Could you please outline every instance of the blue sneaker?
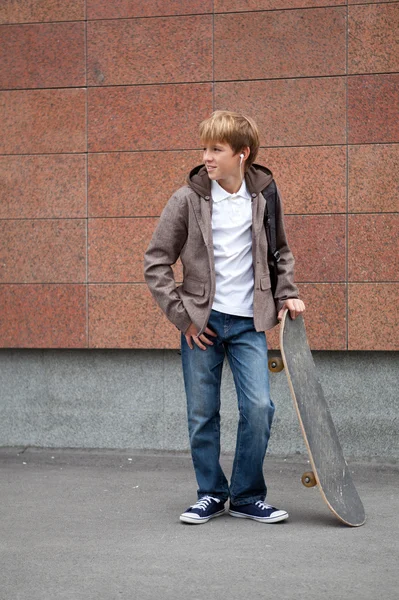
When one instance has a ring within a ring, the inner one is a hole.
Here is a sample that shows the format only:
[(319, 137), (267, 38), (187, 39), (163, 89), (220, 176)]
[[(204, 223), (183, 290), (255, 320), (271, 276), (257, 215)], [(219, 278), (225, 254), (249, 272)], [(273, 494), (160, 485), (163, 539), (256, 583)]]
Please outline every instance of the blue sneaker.
[(289, 516), (287, 512), (283, 510), (279, 510), (274, 507), (264, 503), (263, 501), (258, 501), (254, 503), (238, 506), (236, 506), (230, 503), (229, 514), (234, 517), (253, 519), (254, 520), (267, 523), (275, 523), (286, 520)]
[(180, 520), (187, 523), (198, 524), (204, 523), (215, 517), (221, 516), (225, 511), (224, 502), (217, 498), (209, 496), (204, 496), (198, 500), (195, 504), (189, 507), (184, 513), (180, 515)]

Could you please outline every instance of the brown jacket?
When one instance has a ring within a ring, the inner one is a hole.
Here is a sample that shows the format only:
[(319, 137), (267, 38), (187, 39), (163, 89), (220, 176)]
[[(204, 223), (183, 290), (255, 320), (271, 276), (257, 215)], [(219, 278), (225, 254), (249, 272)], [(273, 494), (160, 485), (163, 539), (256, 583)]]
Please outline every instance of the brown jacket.
[[(211, 182), (203, 165), (192, 170), (188, 179), (188, 185), (181, 188), (171, 197), (164, 209), (145, 255), (145, 279), (153, 296), (169, 320), (184, 333), (191, 323), (202, 333), (207, 325), (215, 293), (215, 272), (212, 237), (212, 211)], [(278, 279), (274, 300), (272, 296), (267, 255), (267, 240), (264, 224), (265, 200), (261, 192), (273, 179), (272, 172), (259, 165), (253, 165), (245, 175), (247, 188), (252, 197), (252, 248), (254, 272), (254, 324), (257, 331), (265, 331), (276, 325), (278, 312), (287, 298), (298, 298), (298, 291), (293, 282), (294, 259), (286, 241), (280, 195), (276, 213), (277, 247), (281, 256), (278, 266)], [(177, 286), (171, 266), (180, 258), (183, 266), (183, 283)]]

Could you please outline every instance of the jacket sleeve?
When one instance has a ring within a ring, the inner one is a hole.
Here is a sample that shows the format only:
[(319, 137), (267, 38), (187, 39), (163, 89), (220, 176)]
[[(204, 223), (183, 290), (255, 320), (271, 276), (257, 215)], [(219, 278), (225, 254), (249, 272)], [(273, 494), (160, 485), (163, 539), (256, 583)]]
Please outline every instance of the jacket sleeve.
[(285, 300), (292, 298), (299, 298), (298, 290), (294, 283), (294, 267), (295, 261), (287, 241), (284, 224), (284, 215), (281, 197), (277, 189), (276, 222), (276, 238), (277, 248), (280, 253), (280, 260), (277, 264), (277, 273), (278, 273), (276, 290), (274, 295), (276, 304), (277, 312), (283, 307)]
[(162, 213), (144, 257), (144, 274), (146, 282), (154, 298), (169, 320), (184, 333), (190, 325), (191, 320), (176, 290), (176, 284), (172, 267), (176, 262), (187, 239), (187, 229), (188, 207), (185, 199), (175, 195), (170, 198)]

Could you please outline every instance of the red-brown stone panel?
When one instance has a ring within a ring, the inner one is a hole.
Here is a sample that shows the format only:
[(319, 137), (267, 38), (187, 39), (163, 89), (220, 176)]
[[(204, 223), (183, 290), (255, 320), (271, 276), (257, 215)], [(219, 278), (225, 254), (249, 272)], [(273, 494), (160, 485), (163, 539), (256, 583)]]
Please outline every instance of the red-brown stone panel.
[(299, 287), (300, 296), (305, 303), (306, 308), (305, 317), (306, 328), (310, 346), (314, 350), (345, 350), (347, 342), (346, 335), (346, 286), (343, 284), (301, 284)]
[(348, 246), (348, 253), (349, 281), (354, 282), (380, 282), (399, 281), (399, 214), (394, 214), (349, 215)]
[(312, 8), (316, 5), (319, 6), (333, 6), (346, 5), (346, 0), (317, 0), (317, 3), (313, 0), (214, 0), (214, 9), (216, 13), (223, 12), (257, 11), (269, 11), (281, 9)]
[(9, 25), (0, 27), (1, 50), (0, 57), (0, 89), (37, 88), (62, 87), (84, 86), (86, 82), (85, 71), (84, 36), (84, 23), (48, 23), (29, 25)]
[(26, 0), (22, 1), (10, 0), (1, 0), (0, 7), (0, 23), (25, 23), (38, 22), (61, 21), (76, 21), (85, 19), (85, 0)]
[(77, 219), (69, 220), (6, 220), (0, 221), (0, 283), (77, 283), (86, 281), (86, 221)]
[(289, 244), (296, 260), (295, 271), (295, 280), (299, 282), (340, 282), (345, 280), (345, 215), (325, 215), (317, 216), (313, 215), (303, 216), (286, 216), (286, 231)]
[(180, 333), (166, 318), (156, 304), (145, 284), (111, 284), (105, 285), (92, 283), (89, 287), (89, 344), (91, 348), (146, 348), (150, 349), (173, 348), (178, 348), (180, 344)]
[(271, 11), (215, 15), (215, 80), (238, 80), (333, 75), (344, 74), (346, 65), (346, 9), (342, 7), (336, 8), (318, 8), (313, 10)]
[(86, 89), (53, 89), (51, 90), (6, 91), (0, 92), (0, 120), (2, 124), (0, 136), (0, 154), (30, 154), (53, 153), (86, 152)]
[[(157, 219), (151, 218), (139, 218), (135, 219), (125, 218), (111, 218), (103, 219), (89, 219), (89, 282), (112, 283), (144, 282), (143, 266), (145, 253), (157, 223)], [(182, 268), (179, 259), (174, 269), (175, 281), (182, 281)]]
[(117, 219), (113, 218), (103, 219), (89, 219), (89, 282), (113, 282), (117, 283), (132, 282), (144, 282), (143, 267), (144, 253), (148, 245), (155, 227), (156, 220), (151, 218), (139, 218), (133, 219), (127, 218)]
[[(305, 323), (309, 344), (312, 350), (346, 350), (346, 288), (345, 284), (301, 284), (298, 286), (301, 299), (305, 302), (306, 310), (304, 315)], [(266, 334), (269, 348), (279, 349), (279, 334), (280, 328), (278, 326)]]
[(349, 294), (348, 299), (349, 309), (348, 350), (380, 350), (395, 351), (399, 350), (399, 323), (397, 307), (397, 300), (399, 292), (399, 284), (391, 283), (382, 284), (375, 283), (371, 284), (349, 284)]
[(348, 78), (348, 142), (352, 144), (397, 142), (399, 138), (399, 74), (352, 76)]
[(343, 284), (303, 284), (299, 286), (300, 295), (306, 305), (305, 320), (306, 328), (310, 346), (314, 350), (345, 350), (347, 345), (346, 332), (346, 286)]
[(2, 184), (0, 188), (0, 218), (6, 219), (29, 218), (84, 218), (86, 214), (86, 155), (71, 155), (0, 156), (0, 180)]
[(104, 0), (87, 0), (87, 19), (112, 19), (142, 17), (195, 14), (212, 13), (213, 9), (213, 0), (120, 0), (116, 1)]
[(260, 130), (261, 144), (265, 146), (280, 146), (342, 144), (346, 142), (345, 127), (345, 78), (312, 78), (260, 81), (248, 81), (232, 83), (215, 83), (215, 104), (218, 109), (233, 110), (241, 110), (256, 120)]
[(0, 347), (41, 348), (82, 348), (87, 347), (86, 323), (86, 287), (82, 285), (29, 285), (0, 285)]
[(124, 87), (96, 88), (89, 89), (89, 126), (89, 151), (96, 152), (126, 150), (158, 150), (199, 148), (198, 124), (212, 112), (212, 84), (172, 84), (170, 85), (160, 85)]
[[(354, 4), (363, 4), (376, 3), (376, 0), (348, 0), (348, 3), (349, 5)], [(390, 3), (396, 0), (378, 0), (378, 4), (385, 3)]]
[(279, 335), (280, 329), (278, 325), (272, 329), (266, 332), (266, 337), (268, 348), (269, 349), (278, 349), (280, 348), (279, 339)]
[(185, 184), (187, 175), (194, 166), (202, 162), (202, 151), (169, 151), (167, 152), (125, 152), (90, 154), (88, 163), (89, 181), (88, 195), (89, 199), (89, 217), (120, 217), (159, 216), (167, 201), (173, 192)]
[(307, 214), (314, 213), (329, 213), (346, 212), (346, 149), (342, 146), (333, 146), (327, 147), (315, 146), (311, 147), (262, 148), (256, 161), (266, 165), (273, 173), (282, 196), (285, 213)]
[(349, 35), (348, 58), (349, 73), (399, 72), (399, 3), (395, 2), (391, 4), (372, 4), (365, 6), (351, 6), (349, 10)]
[(399, 212), (399, 144), (394, 144), (349, 146), (349, 212)]
[(122, 20), (88, 22), (88, 85), (126, 85), (156, 83), (194, 82), (208, 81), (212, 80), (212, 17), (208, 15)]

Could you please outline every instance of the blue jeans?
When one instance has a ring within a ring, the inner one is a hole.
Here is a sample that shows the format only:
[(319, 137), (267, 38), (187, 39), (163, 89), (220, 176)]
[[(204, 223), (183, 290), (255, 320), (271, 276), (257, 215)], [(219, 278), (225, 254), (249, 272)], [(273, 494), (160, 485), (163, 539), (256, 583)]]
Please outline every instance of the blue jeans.
[[(234, 504), (241, 505), (265, 499), (267, 490), (263, 474), (263, 463), (268, 443), (274, 411), (274, 405), (270, 397), (269, 386), (266, 338), (264, 332), (256, 332), (252, 318), (228, 315), (212, 310), (207, 326), (217, 334), (216, 338), (208, 336), (214, 344), (204, 351), (195, 346), (191, 351), (183, 334), (181, 339), (183, 372), (187, 399), (188, 424), (192, 459), (199, 488), (198, 498), (208, 494), (226, 501), (229, 496)], [(222, 369), (226, 354), (233, 374), (237, 395), (239, 416), (236, 447), (230, 486), (220, 465), (220, 392)]]

